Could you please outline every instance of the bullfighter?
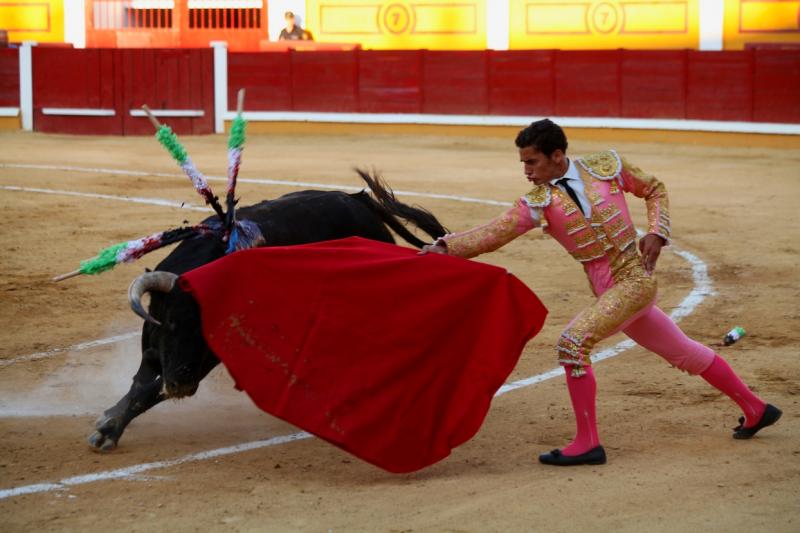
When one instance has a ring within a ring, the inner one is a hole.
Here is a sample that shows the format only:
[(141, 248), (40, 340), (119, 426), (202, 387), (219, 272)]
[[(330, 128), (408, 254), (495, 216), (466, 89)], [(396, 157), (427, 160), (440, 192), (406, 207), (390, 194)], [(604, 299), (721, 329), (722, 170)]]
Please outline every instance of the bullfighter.
[[(596, 300), (573, 319), (559, 337), (556, 348), (559, 364), (565, 367), (567, 385), (576, 421), (576, 434), (570, 445), (538, 456), (540, 463), (563, 466), (606, 463), (606, 452), (600, 443), (596, 422), (596, 381), (589, 355), (597, 343), (621, 330), (640, 345), (666, 359), (672, 366), (702, 378), (736, 402), (744, 413), (733, 433), (735, 439), (749, 439), (762, 429), (777, 422), (783, 412), (753, 393), (722, 357), (711, 349), (687, 337), (656, 304), (657, 283), (654, 271), (662, 247), (669, 244), (670, 226), (667, 192), (662, 182), (633, 165), (613, 150), (573, 159), (567, 157), (567, 138), (561, 127), (547, 118), (533, 123), (519, 132), (515, 141), (527, 180), (533, 184), (533, 189), (516, 201), (513, 207), (490, 222), (466, 231), (449, 234), (426, 246), (421, 253), (434, 252), (469, 258), (493, 251), (533, 228), (540, 227), (560, 243), (583, 266)], [(637, 236), (623, 192), (645, 199), (649, 229), (636, 245)]]

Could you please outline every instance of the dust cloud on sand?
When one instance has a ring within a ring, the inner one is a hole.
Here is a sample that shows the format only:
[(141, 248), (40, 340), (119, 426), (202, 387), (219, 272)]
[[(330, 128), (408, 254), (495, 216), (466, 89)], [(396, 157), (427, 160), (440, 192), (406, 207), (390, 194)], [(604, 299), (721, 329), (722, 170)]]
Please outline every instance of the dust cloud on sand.
[[(136, 335), (130, 338), (96, 347), (54, 353), (49, 361), (31, 362), (23, 361), (5, 367), (3, 382), (0, 386), (0, 418), (98, 415), (116, 403), (128, 390), (141, 360), (140, 337)], [(181, 400), (168, 401), (157, 409), (171, 412), (177, 411), (185, 415), (195, 411), (203, 411), (212, 407), (219, 408), (250, 404), (249, 399), (234, 389), (234, 383), (223, 367), (219, 366), (207, 376), (194, 396)], [(28, 372), (24, 367), (38, 364), (52, 366), (54, 370), (43, 374), (38, 382), (22, 386), (10, 375)], [(114, 331), (120, 331), (121, 327), (113, 326), (101, 338), (111, 337)]]

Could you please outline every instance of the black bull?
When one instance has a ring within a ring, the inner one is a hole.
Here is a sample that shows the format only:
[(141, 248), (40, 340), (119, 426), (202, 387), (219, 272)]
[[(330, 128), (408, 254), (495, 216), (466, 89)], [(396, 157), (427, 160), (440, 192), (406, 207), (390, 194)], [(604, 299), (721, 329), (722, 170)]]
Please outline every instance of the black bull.
[[(220, 362), (204, 341), (201, 331), (199, 307), (191, 297), (174, 285), (178, 275), (224, 256), (226, 245), (220, 239), (199, 236), (184, 241), (159, 264), (154, 272), (145, 273), (132, 283), (129, 293), (132, 309), (146, 319), (142, 334), (142, 360), (129, 391), (96, 421), (96, 430), (89, 438), (90, 445), (96, 450), (107, 451), (114, 449), (127, 426), (134, 418), (166, 399), (193, 395), (196, 391), (200, 381)], [(265, 239), (264, 246), (296, 245), (355, 236), (393, 243), (394, 239), (387, 226), (418, 249), (425, 244), (405, 228), (401, 219), (414, 225), (432, 238), (441, 236), (447, 232), (432, 214), (422, 209), (406, 205), (396, 200), (392, 192), (377, 177), (358, 171), (372, 192), (372, 197), (365, 191), (349, 194), (338, 191), (299, 191), (237, 210), (237, 218), (257, 223)], [(145, 292), (151, 295), (149, 313), (143, 309), (140, 300)]]

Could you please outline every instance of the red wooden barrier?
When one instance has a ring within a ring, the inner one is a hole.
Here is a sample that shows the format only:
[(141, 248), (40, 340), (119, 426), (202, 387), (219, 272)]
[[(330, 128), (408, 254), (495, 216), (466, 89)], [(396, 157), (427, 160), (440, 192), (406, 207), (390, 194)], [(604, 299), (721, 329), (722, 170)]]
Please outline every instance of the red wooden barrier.
[[(78, 50), (67, 48), (46, 48), (32, 47), (33, 75), (33, 107), (34, 129), (44, 132), (66, 132), (82, 134), (122, 135), (122, 118), (119, 112), (118, 78), (121, 72), (115, 67), (115, 50)], [(64, 113), (64, 109), (111, 113), (111, 116), (77, 116)]]
[(623, 50), (621, 60), (621, 116), (628, 118), (659, 118), (680, 119), (685, 117), (687, 57), (686, 51), (635, 51)]
[(753, 96), (753, 120), (760, 122), (781, 122), (800, 123), (800, 50), (756, 50), (754, 54), (755, 62)]
[(341, 52), (337, 51), (303, 52), (292, 51), (292, 88), (294, 100), (294, 108), (310, 111), (335, 112), (358, 112), (357, 94), (358, 80), (357, 51)]
[(292, 57), (290, 51), (269, 53), (232, 53), (228, 55), (228, 109), (232, 110), (236, 108), (237, 91), (241, 88), (246, 89), (246, 108), (251, 111), (291, 111), (293, 107), (292, 84)]
[(620, 117), (620, 65), (621, 51), (557, 51), (555, 58), (556, 114), (560, 116), (601, 117)]
[(164, 110), (197, 116), (178, 117), (166, 116), (161, 119), (180, 134), (200, 134), (213, 132), (213, 61), (211, 49), (187, 50), (85, 49), (45, 48), (33, 47), (33, 86), (34, 130), (46, 132), (64, 132), (84, 134), (153, 134), (153, 129), (147, 118), (131, 116), (131, 111), (139, 112), (142, 104), (146, 104), (155, 111)]
[(653, 51), (541, 51), (433, 52), (418, 50), (414, 51), (298, 52), (229, 55), (229, 108), (233, 108), (236, 89), (248, 87), (248, 109), (257, 110), (332, 111), (380, 113), (480, 114), (538, 116), (567, 116), (800, 122), (800, 50), (768, 50), (725, 52)]
[(488, 114), (488, 65), (486, 51), (430, 51), (424, 53), (423, 68), (423, 96), (422, 109), (423, 113), (442, 114)]
[(186, 134), (199, 134), (214, 132), (213, 55), (212, 49), (176, 49), (164, 50), (120, 49), (118, 53), (118, 64), (121, 70), (121, 106), (120, 111), (123, 116), (123, 129), (125, 134), (132, 135), (153, 134), (153, 128), (147, 118), (131, 116), (130, 110), (139, 110), (144, 103), (154, 111), (165, 110), (182, 113), (202, 113), (202, 116), (191, 116), (183, 117), (167, 116), (161, 119), (176, 132)]
[(422, 113), (422, 70), (424, 52), (420, 50), (399, 51), (358, 51), (359, 72), (358, 77), (359, 111), (369, 113)]
[(555, 114), (554, 62), (555, 52), (546, 50), (534, 50), (528, 51), (520, 50), (518, 51), (488, 51), (489, 85), (489, 113), (495, 115), (519, 115), (542, 116)]
[(753, 50), (747, 51), (705, 52), (688, 51), (688, 60), (686, 119), (753, 121)]
[(0, 50), (0, 107), (19, 107), (19, 52), (17, 49), (5, 48)]
[[(727, 52), (665, 51), (360, 51), (293, 52), (233, 53), (228, 55), (229, 109), (234, 109), (236, 91), (242, 87), (248, 89), (247, 110), (503, 115), (701, 119), (800, 123), (800, 50), (751, 50)], [(129, 115), (144, 103), (156, 110), (168, 110), (194, 116), (163, 118), (179, 133), (209, 133), (213, 131), (213, 52), (209, 49), (155, 50), (113, 50), (34, 47), (33, 52), (34, 124), (38, 131), (107, 134), (149, 134), (153, 132), (146, 118)], [(18, 106), (17, 50), (0, 51), (0, 107)], [(67, 115), (55, 108), (94, 110), (94, 116)]]

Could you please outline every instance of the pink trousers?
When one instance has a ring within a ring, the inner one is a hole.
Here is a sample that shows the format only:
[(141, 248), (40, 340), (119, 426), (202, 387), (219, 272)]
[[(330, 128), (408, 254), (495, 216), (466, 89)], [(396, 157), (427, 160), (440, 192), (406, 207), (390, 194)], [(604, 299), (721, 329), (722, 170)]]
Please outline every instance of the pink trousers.
[(613, 275), (608, 261), (604, 259), (596, 260), (584, 266), (597, 299), (594, 303), (580, 312), (570, 323), (561, 335), (557, 345), (560, 365), (573, 365), (573, 375), (577, 377), (583, 374), (583, 367), (591, 365), (590, 353), (597, 343), (619, 331), (623, 332), (641, 346), (666, 359), (671, 365), (694, 375), (700, 374), (708, 368), (714, 360), (715, 351), (691, 339), (655, 304), (657, 285), (654, 277), (647, 274), (638, 263), (638, 254), (632, 255), (628, 264)]

